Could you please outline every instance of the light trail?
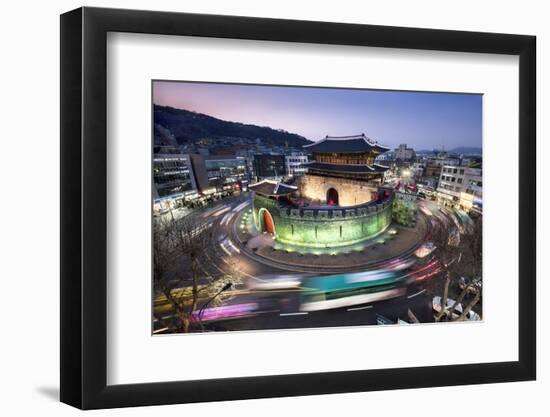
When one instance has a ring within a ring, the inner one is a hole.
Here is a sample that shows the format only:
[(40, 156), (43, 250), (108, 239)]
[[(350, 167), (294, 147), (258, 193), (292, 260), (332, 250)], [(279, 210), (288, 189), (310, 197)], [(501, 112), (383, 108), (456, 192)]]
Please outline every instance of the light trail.
[(202, 214), (202, 217), (205, 218), (214, 213), (225, 208), (227, 208), (227, 205), (223, 204), (225, 205), (219, 206), (221, 207), (216, 207), (209, 209)]
[(229, 211), (230, 211), (230, 207), (226, 207), (212, 214), (212, 216), (217, 217)]
[(229, 256), (232, 256), (232, 253), (227, 249), (225, 247), (222, 242), (221, 244), (220, 242), (220, 246), (223, 251)]
[(220, 221), (220, 225), (225, 226), (223, 225), (229, 224), (229, 223), (233, 217), (235, 213), (231, 212), (230, 213), (226, 213), (221, 222)]
[(250, 200), (249, 202), (248, 200), (240, 204), (233, 209), (233, 212), (238, 212), (245, 208), (246, 206), (250, 204)]

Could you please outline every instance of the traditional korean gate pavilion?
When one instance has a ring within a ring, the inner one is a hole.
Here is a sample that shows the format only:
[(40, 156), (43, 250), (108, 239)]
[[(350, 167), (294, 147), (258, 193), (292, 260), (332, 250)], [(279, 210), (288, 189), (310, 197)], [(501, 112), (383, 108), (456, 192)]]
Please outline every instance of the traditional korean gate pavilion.
[(255, 193), (254, 202), (254, 217), (257, 229), (261, 232), (273, 233), (278, 241), (292, 245), (315, 247), (329, 247), (350, 245), (372, 238), (386, 229), (391, 222), (391, 215), (393, 195), (387, 188), (380, 192), (385, 172), (389, 168), (375, 162), (375, 157), (389, 149), (362, 135), (339, 137), (327, 137), (313, 144), (304, 146), (304, 150), (312, 153), (313, 161), (308, 164), (308, 173), (299, 179), (294, 186), (275, 181), (265, 180), (249, 187)]

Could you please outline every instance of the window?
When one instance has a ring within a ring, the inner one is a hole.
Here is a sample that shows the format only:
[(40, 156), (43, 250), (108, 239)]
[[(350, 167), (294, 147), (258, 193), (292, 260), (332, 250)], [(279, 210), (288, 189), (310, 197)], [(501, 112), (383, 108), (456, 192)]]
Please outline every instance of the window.
[(464, 173), (464, 169), (460, 169), (460, 174), (463, 175)]
[(463, 180), (462, 178), (458, 178), (457, 181), (457, 183), (462, 184)]

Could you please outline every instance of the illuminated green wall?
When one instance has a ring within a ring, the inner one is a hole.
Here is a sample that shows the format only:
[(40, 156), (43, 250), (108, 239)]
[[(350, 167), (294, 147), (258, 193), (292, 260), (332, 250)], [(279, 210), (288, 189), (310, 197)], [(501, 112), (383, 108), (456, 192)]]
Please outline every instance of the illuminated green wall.
[(256, 195), (254, 199), (254, 218), (257, 229), (262, 230), (263, 210), (268, 210), (274, 220), (276, 237), (278, 241), (294, 245), (313, 247), (333, 247), (349, 245), (369, 239), (384, 231), (391, 224), (392, 212), (392, 201), (390, 200), (376, 206), (367, 207), (363, 206), (341, 209), (337, 208), (314, 210), (305, 208), (297, 209), (284, 208), (274, 200)]

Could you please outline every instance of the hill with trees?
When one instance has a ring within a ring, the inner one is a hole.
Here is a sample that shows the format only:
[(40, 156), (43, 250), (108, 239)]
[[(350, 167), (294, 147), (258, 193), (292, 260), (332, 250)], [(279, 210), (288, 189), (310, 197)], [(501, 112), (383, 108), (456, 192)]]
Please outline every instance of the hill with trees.
[(285, 131), (262, 126), (222, 120), (205, 114), (166, 106), (154, 105), (155, 143), (176, 141), (179, 145), (185, 145), (206, 138), (228, 138), (242, 138), (250, 141), (259, 139), (264, 146), (288, 146), (298, 148), (311, 142), (303, 136)]

